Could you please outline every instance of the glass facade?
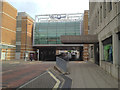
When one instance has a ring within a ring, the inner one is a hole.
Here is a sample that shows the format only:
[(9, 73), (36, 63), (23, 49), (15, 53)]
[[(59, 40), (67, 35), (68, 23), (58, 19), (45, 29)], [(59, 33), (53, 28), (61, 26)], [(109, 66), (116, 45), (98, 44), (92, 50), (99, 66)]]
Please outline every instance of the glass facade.
[(38, 22), (35, 24), (34, 37), (34, 44), (61, 44), (60, 37), (62, 35), (80, 35), (80, 21), (73, 21), (69, 22)]

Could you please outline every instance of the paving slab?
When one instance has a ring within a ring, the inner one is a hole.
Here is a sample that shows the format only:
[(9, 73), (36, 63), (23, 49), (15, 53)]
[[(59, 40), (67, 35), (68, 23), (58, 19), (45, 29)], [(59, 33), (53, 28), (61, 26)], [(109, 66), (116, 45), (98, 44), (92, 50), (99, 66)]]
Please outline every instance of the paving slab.
[(68, 66), (68, 70), (70, 73), (71, 74), (67, 76), (70, 77), (72, 80), (72, 84), (71, 88), (118, 88), (118, 81), (114, 78), (108, 73), (102, 69), (102, 68), (97, 65), (92, 63), (93, 62), (81, 62), (75, 61), (77, 62), (69, 62)]

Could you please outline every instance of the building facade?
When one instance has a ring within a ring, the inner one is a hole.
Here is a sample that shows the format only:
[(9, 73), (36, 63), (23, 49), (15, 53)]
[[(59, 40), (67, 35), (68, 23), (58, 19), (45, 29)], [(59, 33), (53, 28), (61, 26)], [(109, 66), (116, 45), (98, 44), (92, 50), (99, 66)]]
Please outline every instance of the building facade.
[[(120, 59), (119, 61), (120, 57), (120, 2), (106, 2), (107, 1), (105, 0), (105, 2), (91, 2), (89, 3), (90, 5), (90, 11), (89, 20), (90, 30), (90, 34), (96, 34), (98, 35), (99, 43), (99, 52), (100, 58), (99, 56), (100, 62), (100, 66), (105, 70), (111, 74), (113, 76), (117, 78), (118, 78), (118, 65), (120, 65)], [(96, 55), (96, 53), (94, 53), (94, 58)]]
[(33, 36), (33, 46), (40, 51), (38, 51), (39, 53), (39, 60), (55, 60), (56, 50), (61, 50), (61, 47), (64, 51), (65, 50), (69, 47), (71, 47), (72, 50), (72, 46), (76, 47), (80, 47), (80, 44), (62, 44), (61, 40), (61, 36), (64, 35), (73, 35), (77, 36), (81, 35), (81, 23), (83, 18), (83, 14), (81, 13), (73, 13), (71, 14), (54, 14), (38, 15), (36, 16), (34, 29)]
[(16, 35), (16, 59), (25, 59), (26, 56), (28, 60), (30, 56), (30, 54), (34, 54), (35, 53), (32, 46), (32, 42), (33, 30), (33, 25), (34, 21), (27, 13), (23, 12), (18, 12), (17, 19)]
[(16, 8), (15, 8), (7, 2), (4, 1), (4, 2), (1, 0), (0, 3), (0, 49), (1, 47), (0, 52), (0, 59), (5, 60), (10, 60), (15, 59), (15, 54), (16, 38), (16, 20), (17, 12)]
[[(39, 16), (35, 16), (38, 17), (39, 21), (36, 20), (34, 32), (34, 45), (47, 45), (51, 44), (51, 46), (55, 46), (55, 45), (57, 46), (61, 44), (62, 44), (60, 38), (61, 35), (80, 35), (81, 33), (81, 26), (80, 28), (81, 23), (81, 19), (78, 18), (80, 18), (82, 14), (72, 14), (74, 15), (70, 14), (72, 15), (67, 14), (69, 15), (63, 14), (57, 14), (59, 15), (55, 14), (56, 15), (52, 14), (54, 15), (50, 14), (52, 15), (43, 15), (45, 17), (42, 17), (42, 16), (42, 14), (40, 18)], [(42, 20), (42, 18), (47, 18), (45, 19), (47, 20)], [(76, 16), (76, 17), (73, 16), (77, 15)]]

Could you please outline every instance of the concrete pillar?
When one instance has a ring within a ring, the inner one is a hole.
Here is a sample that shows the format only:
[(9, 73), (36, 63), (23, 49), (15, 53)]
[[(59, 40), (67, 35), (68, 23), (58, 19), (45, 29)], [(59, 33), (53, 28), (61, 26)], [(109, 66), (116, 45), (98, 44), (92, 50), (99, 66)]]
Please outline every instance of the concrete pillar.
[(8, 49), (6, 49), (5, 58), (6, 61), (7, 59)]
[(102, 41), (99, 41), (99, 50), (100, 58), (99, 56), (100, 60), (100, 67), (101, 65), (101, 60), (105, 59), (104, 58), (103, 56), (104, 56), (103, 44)]
[(118, 46), (118, 36), (115, 32), (113, 35), (112, 41), (113, 45), (113, 64), (118, 65), (118, 58), (119, 54), (118, 51), (119, 53)]
[(37, 50), (37, 59), (39, 62), (39, 57), (40, 55), (39, 54), (40, 52), (38, 48)]
[(118, 40), (118, 63), (120, 66), (120, 59), (119, 61), (120, 57), (120, 40)]

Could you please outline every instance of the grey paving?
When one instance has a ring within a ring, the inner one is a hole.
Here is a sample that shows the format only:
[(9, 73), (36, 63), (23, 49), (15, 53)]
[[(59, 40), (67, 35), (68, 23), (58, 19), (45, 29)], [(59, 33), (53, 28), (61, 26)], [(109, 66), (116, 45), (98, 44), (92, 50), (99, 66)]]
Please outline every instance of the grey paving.
[(39, 77), (34, 79), (30, 81), (30, 84), (29, 82), (20, 87), (18, 90), (21, 90), (23, 88), (53, 88), (56, 83), (56, 82), (53, 78), (53, 76), (52, 78), (48, 72), (45, 72), (44, 74)]
[(69, 62), (68, 66), (68, 70), (70, 73), (71, 74), (67, 76), (70, 77), (72, 80), (72, 84), (71, 88), (118, 88), (118, 81), (105, 71), (101, 68), (95, 64), (94, 64), (90, 62)]
[(56, 63), (57, 67), (59, 67), (63, 72), (67, 72), (67, 61), (61, 58), (57, 57), (56, 58)]
[(66, 76), (54, 69), (49, 70), (53, 73), (56, 78), (60, 80), (60, 84), (58, 88), (66, 88), (64, 89), (68, 88), (71, 88), (72, 80), (72, 79)]

